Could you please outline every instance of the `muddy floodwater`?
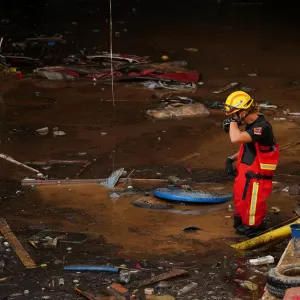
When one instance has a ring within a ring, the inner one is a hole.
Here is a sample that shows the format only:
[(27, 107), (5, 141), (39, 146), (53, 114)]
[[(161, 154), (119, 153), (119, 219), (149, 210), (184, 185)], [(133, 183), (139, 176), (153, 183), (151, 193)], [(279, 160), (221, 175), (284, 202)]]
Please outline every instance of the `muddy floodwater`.
[[(232, 193), (233, 179), (225, 175), (225, 159), (238, 150), (238, 145), (231, 144), (221, 125), (225, 117), (222, 111), (211, 106), (207, 117), (155, 120), (146, 115), (147, 110), (159, 107), (164, 97), (171, 94), (188, 97), (204, 104), (223, 102), (231, 90), (218, 94), (211, 92), (237, 80), (241, 87), (252, 88), (252, 98), (261, 103), (276, 105), (276, 109), (261, 110), (273, 126), (277, 143), (283, 147), (275, 181), (279, 182), (269, 199), (266, 224), (270, 228), (295, 217), (293, 209), (300, 196), (292, 197), (281, 189), (299, 182), (299, 117), (290, 117), (287, 112), (300, 112), (299, 69), (297, 65), (300, 47), (297, 24), (291, 10), (266, 5), (234, 3), (219, 6), (215, 3), (140, 1), (113, 2), (113, 52), (149, 56), (153, 61), (162, 62), (162, 56), (167, 56), (168, 61), (186, 60), (191, 68), (200, 72), (202, 84), (191, 92), (155, 90), (130, 83), (112, 85), (88, 78), (69, 81), (55, 81), (33, 77), (27, 68), (22, 79), (0, 73), (0, 152), (7, 154), (22, 162), (32, 163), (53, 160), (86, 160), (92, 163), (79, 175), (81, 165), (55, 164), (33, 165), (50, 179), (88, 179), (107, 178), (114, 169), (125, 168), (131, 178), (159, 179), (155, 182), (119, 182), (113, 190), (95, 183), (37, 185), (21, 186), (22, 170), (0, 161), (0, 217), (5, 219), (16, 236), (37, 265), (36, 269), (26, 269), (12, 248), (0, 237), (0, 299), (85, 299), (75, 293), (76, 287), (94, 294), (100, 299), (116, 299), (108, 295), (107, 286), (119, 280), (119, 274), (98, 272), (64, 272), (63, 266), (74, 265), (125, 267), (132, 271), (130, 283), (125, 285), (132, 293), (135, 289), (132, 284), (176, 268), (186, 270), (189, 275), (171, 279), (168, 286), (161, 288), (153, 284), (145, 287), (154, 288), (156, 295), (171, 295), (177, 299), (206, 300), (229, 299), (260, 299), (265, 285), (266, 273), (274, 265), (248, 266), (247, 259), (265, 255), (273, 255), (277, 264), (288, 240), (264, 252), (237, 252), (230, 245), (244, 239), (235, 234), (232, 224), (232, 201), (220, 204), (186, 204), (178, 202), (159, 202), (171, 206), (167, 209), (140, 208), (132, 204), (136, 201), (153, 201), (153, 189), (169, 184), (161, 180), (175, 175), (194, 188), (216, 193)], [(37, 2), (19, 1), (0, 11), (1, 24), (0, 32), (5, 44), (11, 39), (23, 39), (40, 34), (59, 34), (67, 36), (67, 42), (59, 53), (60, 57), (78, 53), (83, 48), (90, 49), (109, 44), (109, 1), (59, 1)], [(177, 296), (177, 291), (191, 282), (197, 283), (198, 287), (185, 295)], [(247, 280), (258, 285), (257, 289), (242, 288), (238, 283)], [(40, 135), (35, 130), (47, 127), (49, 134)], [(53, 130), (63, 131), (66, 135), (53, 137)], [(197, 226), (197, 231), (184, 232), (183, 228)], [(139, 290), (132, 299), (144, 299)], [(276, 215), (271, 207), (278, 207)], [(62, 277), (65, 284), (58, 284)]]

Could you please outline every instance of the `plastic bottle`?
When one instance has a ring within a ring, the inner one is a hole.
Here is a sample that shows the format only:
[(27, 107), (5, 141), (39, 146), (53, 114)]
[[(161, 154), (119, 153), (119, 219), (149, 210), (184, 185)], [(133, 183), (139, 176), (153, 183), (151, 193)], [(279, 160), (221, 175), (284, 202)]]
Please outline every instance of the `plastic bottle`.
[(179, 296), (187, 293), (193, 290), (198, 287), (198, 283), (192, 282), (191, 283), (184, 287), (180, 290), (178, 291), (177, 295)]
[(274, 263), (274, 257), (269, 255), (268, 256), (262, 257), (255, 259), (250, 259), (249, 262), (251, 265), (261, 265)]

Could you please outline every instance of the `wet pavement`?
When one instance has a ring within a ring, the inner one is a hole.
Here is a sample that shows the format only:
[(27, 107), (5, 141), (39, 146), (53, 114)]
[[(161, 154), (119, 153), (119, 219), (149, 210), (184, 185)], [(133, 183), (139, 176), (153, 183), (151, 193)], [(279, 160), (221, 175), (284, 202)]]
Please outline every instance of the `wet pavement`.
[[(111, 199), (107, 188), (94, 184), (20, 187), (20, 179), (23, 175), (3, 162), (0, 168), (0, 213), (39, 267), (35, 269), (26, 269), (10, 247), (6, 248), (2, 237), (0, 245), (0, 299), (80, 299), (73, 289), (77, 286), (108, 300), (107, 286), (119, 280), (119, 274), (99, 273), (71, 273), (62, 271), (64, 266), (74, 264), (110, 266), (125, 265), (133, 271), (130, 284), (176, 268), (187, 270), (189, 275), (170, 280), (170, 286), (162, 289), (153, 284), (157, 293), (175, 295), (179, 289), (191, 282), (199, 283), (197, 289), (175, 299), (259, 299), (263, 291), (266, 273), (271, 266), (249, 267), (246, 263), (249, 258), (271, 254), (278, 260), (287, 242), (265, 253), (238, 253), (229, 246), (242, 238), (236, 236), (232, 226), (232, 213), (228, 208), (229, 203), (212, 206), (172, 204), (174, 211), (205, 210), (201, 216), (176, 214), (165, 211), (135, 207), (132, 203), (159, 186), (164, 184), (136, 184), (128, 191), (128, 185), (119, 184), (114, 192), (122, 194), (120, 198)], [(91, 79), (59, 82), (27, 77), (1, 76), (0, 80), (0, 117), (1, 151), (22, 162), (61, 159), (85, 159), (93, 162), (79, 178), (105, 178), (116, 168), (124, 167), (128, 173), (134, 169), (132, 178), (152, 178), (165, 179), (172, 175), (186, 180), (195, 187), (211, 191), (222, 190), (230, 193), (233, 179), (224, 176), (224, 160), (236, 150), (219, 126), (224, 118), (222, 111), (211, 109), (210, 117), (154, 121), (146, 115), (147, 110), (157, 106), (164, 92), (128, 85), (116, 84), (114, 89), (115, 107), (112, 100), (111, 86)], [(124, 3), (113, 2), (114, 35), (113, 48), (115, 52), (135, 54), (142, 56), (150, 55), (154, 61), (161, 61), (161, 56), (166, 55), (172, 60), (185, 60), (203, 75), (204, 84), (195, 91), (181, 94), (203, 102), (224, 101), (227, 92), (213, 95), (212, 91), (238, 79), (246, 87), (257, 88), (252, 97), (260, 102), (268, 102), (283, 107), (265, 114), (272, 123), (279, 145), (299, 140), (299, 121), (297, 117), (277, 122), (276, 117), (285, 117), (283, 110), (299, 111), (299, 87), (290, 83), (299, 79), (299, 72), (295, 65), (299, 54), (298, 26), (286, 12), (263, 5), (238, 5), (217, 7), (214, 3), (200, 5), (193, 1), (189, 3), (127, 1)], [(0, 16), (10, 20), (9, 24), (0, 23), (0, 36), (8, 38), (31, 37), (36, 33), (65, 34), (68, 41), (60, 55), (76, 54), (84, 47), (89, 49), (109, 43), (109, 6), (107, 1), (43, 2), (31, 3), (21, 1), (13, 3), (13, 9), (1, 10)], [(290, 178), (289, 174), (299, 175), (299, 144), (282, 151), (278, 173), (284, 187), (298, 181), (298, 175)], [(271, 228), (294, 216), (292, 210), (299, 197), (289, 197), (286, 193), (274, 192), (269, 200), (268, 207), (279, 206), (280, 214), (268, 214), (267, 223)], [(46, 176), (57, 179), (74, 178), (82, 166), (62, 164), (38, 167)], [(41, 237), (59, 237), (56, 248), (45, 248), (40, 241), (36, 248), (28, 242)], [(252, 281), (260, 286), (256, 292), (237, 285), (238, 279)], [(186, 233), (181, 230), (188, 226), (197, 226), (202, 230)], [(48, 126), (50, 134), (43, 136), (37, 134), (36, 130)], [(65, 132), (65, 136), (53, 137), (52, 133), (55, 127)], [(199, 52), (187, 52), (183, 48), (197, 48)], [(64, 278), (64, 286), (59, 285), (59, 278)], [(257, 73), (253, 78), (249, 73)]]

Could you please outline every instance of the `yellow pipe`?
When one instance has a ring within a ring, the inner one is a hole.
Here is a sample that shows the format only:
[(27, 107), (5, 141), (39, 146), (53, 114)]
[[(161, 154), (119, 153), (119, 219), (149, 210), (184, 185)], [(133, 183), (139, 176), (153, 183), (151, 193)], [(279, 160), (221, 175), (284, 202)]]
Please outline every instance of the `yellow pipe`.
[(291, 224), (300, 223), (300, 218), (296, 220), (296, 221), (284, 226), (274, 230), (261, 235), (245, 241), (231, 245), (233, 248), (241, 250), (247, 250), (259, 247), (260, 246), (266, 244), (279, 238), (287, 237), (291, 235), (291, 231), (290, 226)]

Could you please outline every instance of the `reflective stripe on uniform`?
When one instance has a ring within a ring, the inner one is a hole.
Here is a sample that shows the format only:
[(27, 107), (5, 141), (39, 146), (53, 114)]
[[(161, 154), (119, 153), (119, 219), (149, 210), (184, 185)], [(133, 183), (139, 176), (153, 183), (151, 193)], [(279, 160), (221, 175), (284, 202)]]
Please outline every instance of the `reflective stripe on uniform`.
[(266, 164), (260, 163), (260, 168), (263, 170), (272, 170), (272, 171), (276, 170), (277, 165), (275, 164)]
[(251, 201), (250, 205), (249, 218), (249, 225), (252, 226), (255, 224), (255, 218), (257, 202), (259, 186), (259, 184), (258, 182), (254, 182), (253, 184), (252, 191)]

